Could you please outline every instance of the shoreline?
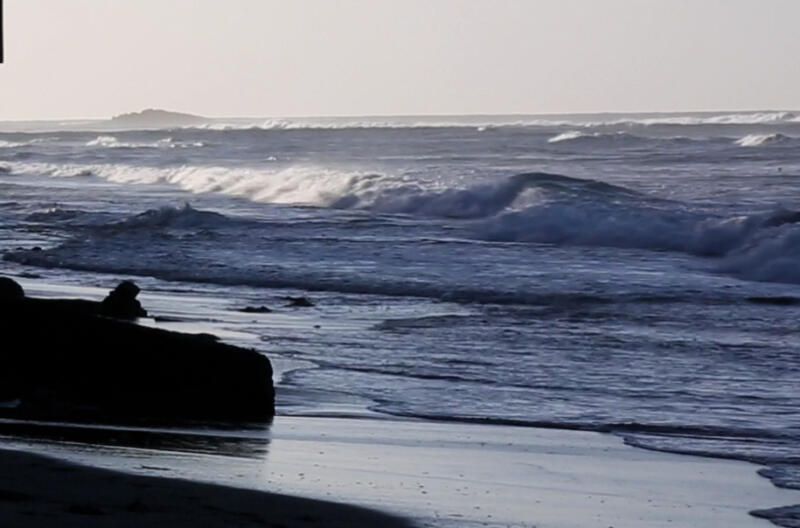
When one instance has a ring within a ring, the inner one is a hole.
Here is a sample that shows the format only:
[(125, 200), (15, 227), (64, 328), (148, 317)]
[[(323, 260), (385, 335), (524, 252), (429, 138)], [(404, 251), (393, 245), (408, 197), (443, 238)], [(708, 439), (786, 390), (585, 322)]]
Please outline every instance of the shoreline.
[[(778, 488), (756, 473), (757, 465), (747, 462), (647, 450), (654, 455), (636, 454), (646, 448), (625, 445), (622, 436), (599, 432), (493, 423), (417, 419), (380, 413), (380, 418), (352, 398), (331, 401), (327, 395), (279, 384), (292, 366), (275, 372), (284, 410), (299, 409), (299, 414), (279, 415), (274, 424), (259, 432), (241, 430), (243, 446), (224, 444), (212, 436), (202, 450), (186, 452), (186, 436), (200, 436), (190, 428), (181, 430), (182, 438), (175, 438), (177, 429), (136, 428), (139, 436), (156, 435), (166, 443), (143, 441), (140, 446), (105, 445), (102, 435), (87, 435), (71, 446), (44, 443), (33, 449), (78, 463), (154, 478), (166, 472), (171, 479), (243, 488), (275, 497), (303, 496), (315, 501), (360, 505), (413, 520), (423, 526), (459, 527), (468, 524), (492, 526), (637, 526), (666, 527), (675, 521), (683, 526), (722, 525), (739, 528), (765, 526), (768, 521), (754, 517), (751, 512), (800, 503), (797, 491)], [(226, 335), (224, 317), (193, 321), (192, 317), (180, 322), (148, 322), (147, 326), (217, 333), (245, 344), (254, 337), (243, 333)], [(22, 280), (44, 297), (72, 294), (83, 297), (100, 295), (101, 288)], [(65, 431), (113, 430), (88, 424), (58, 424)], [(170, 306), (173, 302), (170, 294), (143, 295), (157, 305)], [(442, 462), (456, 457), (478, 473), (472, 477), (457, 465)], [(252, 449), (230, 469), (219, 463), (244, 452)], [(114, 457), (130, 455), (138, 449), (133, 466)], [(214, 304), (204, 314), (222, 313), (223, 306)], [(643, 466), (650, 466), (655, 477), (640, 474)], [(693, 493), (682, 493), (685, 485), (694, 486)], [(333, 465), (327, 460), (332, 451), (336, 453)], [(251, 475), (251, 465), (264, 466)], [(466, 478), (470, 486), (454, 486)], [(598, 509), (594, 512), (585, 511), (590, 503)], [(536, 479), (560, 484), (541, 485)], [(140, 464), (142, 458), (159, 462)], [(543, 495), (546, 499), (532, 499), (530, 495)], [(518, 470), (519, 465), (529, 468), (527, 473)], [(123, 426), (113, 431), (134, 430)]]
[[(179, 479), (178, 484), (203, 482), (210, 494), (218, 486), (230, 486), (270, 497), (299, 496), (325, 503), (352, 504), (386, 513), (390, 522), (401, 522), (398, 526), (447, 527), (473, 526), (639, 528), (722, 526), (733, 528), (767, 527), (770, 522), (753, 516), (749, 512), (800, 503), (800, 492), (779, 489), (756, 474), (757, 466), (748, 463), (647, 451), (626, 445), (616, 436), (600, 433), (415, 421), (279, 416), (267, 430), (250, 432), (232, 431), (203, 431), (202, 448), (189, 453), (187, 431), (161, 430), (132, 447), (92, 438), (74, 442), (59, 431), (50, 442), (3, 437), (4, 446), (122, 472), (134, 477)], [(241, 445), (231, 450), (222, 445), (225, 437), (244, 435)], [(121, 428), (111, 428), (109, 438), (122, 439)], [(105, 487), (99, 473), (95, 487)], [(356, 522), (340, 526), (372, 526)]]
[(0, 464), (4, 470), (0, 474), (0, 525), (18, 528), (46, 526), (53, 522), (61, 527), (119, 527), (123, 526), (176, 527), (185, 526), (300, 527), (321, 525), (335, 527), (382, 525), (389, 528), (411, 528), (410, 524), (398, 518), (353, 506), (252, 490), (240, 489), (183, 480), (136, 475), (70, 463), (50, 457), (0, 448)]

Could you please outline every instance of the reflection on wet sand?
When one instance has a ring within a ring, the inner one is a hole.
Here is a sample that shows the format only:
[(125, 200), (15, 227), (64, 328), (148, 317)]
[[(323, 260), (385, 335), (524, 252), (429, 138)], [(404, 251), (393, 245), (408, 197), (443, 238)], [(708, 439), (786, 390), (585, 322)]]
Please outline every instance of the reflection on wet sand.
[(226, 428), (225, 424), (199, 424), (194, 428), (156, 428), (92, 425), (40, 422), (28, 422), (9, 420), (0, 420), (0, 438), (9, 437), (17, 442), (22, 441), (34, 444), (68, 443), (85, 445), (93, 450), (100, 451), (118, 448), (133, 449), (142, 449), (200, 454), (210, 454), (241, 458), (261, 459), (267, 456), (269, 441), (268, 435), (270, 424), (254, 424), (248, 427)]

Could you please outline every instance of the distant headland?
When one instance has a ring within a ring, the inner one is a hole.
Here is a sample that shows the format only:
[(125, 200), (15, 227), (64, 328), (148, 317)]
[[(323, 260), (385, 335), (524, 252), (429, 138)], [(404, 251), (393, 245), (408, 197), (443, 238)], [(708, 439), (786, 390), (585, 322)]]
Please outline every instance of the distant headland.
[(211, 119), (204, 117), (186, 113), (175, 112), (159, 109), (146, 109), (139, 112), (124, 113), (111, 118), (109, 122), (115, 125), (119, 125), (139, 127), (154, 127), (187, 126), (207, 123)]

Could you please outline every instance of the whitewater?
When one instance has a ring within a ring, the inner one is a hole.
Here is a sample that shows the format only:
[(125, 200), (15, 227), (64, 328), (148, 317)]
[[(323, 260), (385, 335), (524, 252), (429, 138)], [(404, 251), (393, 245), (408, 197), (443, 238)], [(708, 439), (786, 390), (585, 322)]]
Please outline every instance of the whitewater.
[[(0, 123), (0, 273), (75, 285), (111, 285), (121, 278), (133, 278), (155, 292), (198, 292), (218, 298), (231, 312), (246, 305), (279, 305), (285, 295), (309, 295), (323, 324), (300, 335), (277, 314), (271, 320), (228, 320), (231, 339), (242, 333), (258, 335), (264, 350), (282, 366), (278, 393), (305, 390), (379, 414), (458, 421), (615, 432), (637, 447), (757, 462), (776, 485), (800, 489), (800, 199), (800, 117), (793, 111), (723, 113), (259, 119), (222, 119), (194, 127), (121, 129), (103, 121)], [(291, 401), (278, 410), (284, 414), (316, 412), (312, 403)], [(783, 512), (772, 519), (786, 526), (800, 526)]]

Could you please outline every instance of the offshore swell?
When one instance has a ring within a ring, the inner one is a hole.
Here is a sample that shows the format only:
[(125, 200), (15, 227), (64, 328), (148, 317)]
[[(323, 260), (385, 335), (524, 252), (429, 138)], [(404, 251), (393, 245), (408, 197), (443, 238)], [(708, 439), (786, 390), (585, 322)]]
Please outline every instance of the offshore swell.
[[(722, 216), (680, 203), (649, 197), (622, 187), (600, 182), (544, 173), (521, 174), (468, 188), (426, 189), (418, 184), (378, 174), (344, 174), (306, 169), (244, 175), (229, 171), (218, 172), (212, 182), (203, 170), (181, 168), (177, 170), (83, 167), (70, 169), (73, 175), (104, 175), (109, 181), (129, 183), (168, 183), (196, 192), (219, 192), (270, 203), (301, 203), (387, 214), (471, 220), (458, 228), (452, 225), (453, 238), (491, 242), (517, 242), (672, 251), (719, 258), (710, 268), (746, 279), (800, 284), (800, 270), (795, 263), (800, 255), (800, 211), (780, 208), (765, 212)], [(147, 240), (149, 227), (154, 234), (171, 227), (225, 229), (240, 235), (269, 228), (269, 222), (236, 221), (220, 214), (196, 210), (187, 205), (182, 208), (164, 207), (106, 225), (82, 224), (81, 211), (65, 211), (57, 208), (28, 215), (25, 220), (44, 224), (66, 222), (74, 229), (81, 227), (89, 231), (85, 245), (113, 235), (116, 244), (126, 236), (137, 237), (137, 243), (122, 242), (117, 252), (159, 242)], [(88, 270), (158, 275), (163, 272), (143, 258), (128, 260), (130, 268), (111, 268), (78, 239), (45, 253), (8, 253), (7, 259), (44, 266), (54, 265)], [(246, 270), (220, 275), (216, 273), (203, 278), (208, 282), (321, 289), (323, 285), (297, 284), (297, 279), (263, 278), (261, 282)], [(420, 289), (402, 288), (397, 292), (364, 285), (362, 293), (406, 294), (414, 296), (444, 297), (431, 283), (429, 293)], [(33, 165), (24, 170), (61, 175), (65, 168), (49, 169)]]
[(315, 291), (320, 306), (348, 321), (348, 327), (298, 336), (278, 328), (258, 329), (270, 354), (306, 362), (285, 377), (288, 386), (328, 389), (368, 400), (374, 410), (408, 416), (612, 431), (641, 447), (750, 460), (770, 466), (764, 474), (781, 486), (798, 487), (797, 364), (798, 204), (794, 200), (800, 164), (796, 147), (800, 131), (795, 113), (761, 112), (752, 114), (624, 116), (552, 119), (460, 120), (433, 123), (372, 121), (265, 125), (263, 121), (166, 130), (31, 130), (1, 133), (0, 144), (4, 265), (11, 271), (88, 283), (121, 274), (154, 277), (152, 287), (169, 291), (177, 280), (246, 303), (292, 291)]

